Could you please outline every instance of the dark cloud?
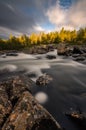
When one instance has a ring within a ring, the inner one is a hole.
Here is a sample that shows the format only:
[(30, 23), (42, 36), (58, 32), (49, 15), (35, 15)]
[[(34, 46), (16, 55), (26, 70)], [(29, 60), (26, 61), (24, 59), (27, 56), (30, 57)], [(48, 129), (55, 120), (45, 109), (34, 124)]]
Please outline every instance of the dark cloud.
[[(36, 30), (36, 24), (37, 26), (37, 28), (41, 28), (39, 27), (38, 26), (39, 26), (45, 22), (47, 21), (47, 17), (45, 16), (45, 12), (49, 6), (50, 6), (55, 3), (56, 0), (28, 0), (0, 0), (0, 28), (1, 26), (0, 30), (0, 34), (2, 30), (2, 27), (4, 28), (3, 30), (12, 30), (17, 32), (29, 34), (30, 33), (36, 31), (35, 28)], [(6, 35), (6, 32), (5, 33)]]
[(21, 32), (19, 31), (23, 32), (23, 31), (27, 30), (28, 27), (30, 29), (34, 26), (32, 25), (36, 23), (35, 22), (32, 16), (27, 16), (22, 12), (20, 11), (22, 10), (20, 10), (11, 4), (7, 3), (0, 3), (0, 26), (15, 30)]

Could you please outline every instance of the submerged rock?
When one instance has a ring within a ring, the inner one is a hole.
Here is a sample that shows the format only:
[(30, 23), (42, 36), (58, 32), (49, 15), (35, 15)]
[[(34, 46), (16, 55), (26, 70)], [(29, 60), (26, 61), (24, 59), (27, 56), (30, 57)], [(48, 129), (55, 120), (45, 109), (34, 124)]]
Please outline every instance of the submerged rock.
[(0, 130), (62, 130), (60, 126), (56, 121), (50, 114), (49, 112), (40, 105), (32, 95), (30, 92), (31, 91), (30, 89), (33, 84), (31, 80), (30, 79), (28, 80), (24, 78), (26, 77), (20, 77), (18, 76), (7, 80), (0, 83)]
[(83, 130), (86, 130), (86, 113), (81, 113), (83, 112), (79, 111), (74, 110), (76, 111), (66, 112), (65, 115), (67, 116), (75, 122), (75, 123), (83, 128)]

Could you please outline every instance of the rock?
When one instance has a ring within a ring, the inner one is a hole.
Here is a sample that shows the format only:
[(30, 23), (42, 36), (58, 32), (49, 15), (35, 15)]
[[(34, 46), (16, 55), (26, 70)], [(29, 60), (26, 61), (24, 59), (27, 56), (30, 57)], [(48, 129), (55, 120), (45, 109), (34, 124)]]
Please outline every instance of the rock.
[(78, 57), (74, 60), (77, 61), (84, 61), (85, 59), (85, 57), (81, 56), (79, 57)]
[(6, 56), (18, 56), (18, 53), (10, 52), (12, 53), (6, 53)]
[(58, 45), (57, 54), (60, 55), (67, 56), (71, 55), (72, 50), (71, 52), (71, 48), (68, 47), (64, 44), (60, 44)]
[(47, 55), (46, 58), (49, 59), (56, 59), (56, 56), (54, 55)]
[(47, 45), (48, 52), (49, 51), (54, 51), (55, 48), (53, 44), (51, 44)]
[(39, 85), (41, 85), (46, 86), (49, 82), (53, 80), (53, 78), (49, 75), (45, 74), (41, 76), (36, 80), (36, 84)]
[(84, 130), (86, 129), (86, 113), (82, 113), (81, 111), (75, 111), (77, 110), (69, 112), (68, 113), (67, 111), (65, 115), (69, 117), (71, 119), (78, 125), (80, 125), (83, 129)]
[(18, 77), (20, 76), (16, 76), (16, 77), (9, 79), (8, 80), (3, 82), (4, 83), (2, 83), (4, 87), (5, 85), (5, 89), (7, 93), (8, 94), (11, 101), (13, 103), (21, 96), (22, 92), (26, 91), (30, 91), (31, 87), (32, 84), (30, 79), (27, 80), (24, 76), (22, 77), (23, 76)]
[(76, 58), (80, 56), (80, 54), (73, 54), (72, 57)]
[(14, 109), (10, 115), (8, 119), (2, 128), (2, 130), (9, 130), (7, 129), (12, 130), (48, 130), (46, 129), (51, 130), (59, 130), (62, 128), (59, 125), (46, 110), (39, 104), (37, 102), (32, 95), (28, 92), (24, 92), (21, 96), (16, 105)]
[(62, 130), (61, 127), (47, 110), (42, 107), (36, 100), (32, 95), (30, 92), (31, 85), (33, 85), (33, 82), (29, 79), (28, 81), (25, 77), (21, 76), (14, 77), (0, 83), (0, 130)]
[(65, 55), (66, 49), (65, 44), (60, 44), (58, 45), (57, 54), (60, 55)]
[(4, 54), (0, 56), (3, 58), (6, 58), (6, 54)]
[(86, 52), (86, 48), (84, 47), (83, 46), (82, 50), (85, 54)]
[(29, 82), (27, 83), (23, 80), (25, 80), (24, 77), (14, 77), (16, 78), (12, 78), (0, 83), (0, 130), (4, 123), (5, 122), (12, 111), (13, 108), (17, 102), (19, 98), (24, 91), (30, 91), (31, 82), (30, 80), (26, 82)]
[(9, 101), (9, 97), (6, 92), (5, 86), (2, 84), (0, 84), (0, 130), (1, 130), (1, 126), (2, 127), (6, 117), (8, 116), (12, 109), (12, 105), (10, 99)]
[(78, 47), (74, 47), (72, 53), (75, 54), (83, 54), (83, 51)]
[(35, 46), (37, 47), (33, 47), (28, 50), (29, 53), (32, 54), (44, 54), (48, 52), (47, 48), (41, 46), (39, 47)]

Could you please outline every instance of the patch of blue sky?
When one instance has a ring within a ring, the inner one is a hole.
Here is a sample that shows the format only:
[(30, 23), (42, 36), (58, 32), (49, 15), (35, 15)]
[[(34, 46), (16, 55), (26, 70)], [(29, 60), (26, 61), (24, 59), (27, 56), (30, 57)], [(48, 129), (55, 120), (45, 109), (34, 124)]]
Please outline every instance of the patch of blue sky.
[(55, 25), (52, 24), (48, 22), (45, 24), (41, 25), (42, 27), (43, 28), (48, 31), (53, 31), (55, 29)]
[(64, 8), (65, 8), (65, 9), (70, 7), (72, 3), (72, 0), (60, 0), (59, 4)]

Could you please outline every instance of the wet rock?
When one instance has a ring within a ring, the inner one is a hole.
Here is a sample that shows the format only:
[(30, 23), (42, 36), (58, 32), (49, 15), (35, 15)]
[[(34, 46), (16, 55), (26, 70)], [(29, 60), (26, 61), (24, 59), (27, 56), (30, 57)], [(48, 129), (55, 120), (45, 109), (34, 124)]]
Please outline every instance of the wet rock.
[(44, 54), (48, 52), (48, 49), (46, 47), (40, 46), (37, 47), (36, 45), (35, 47), (33, 47), (28, 50), (24, 50), (24, 52), (31, 54)]
[(23, 92), (26, 91), (30, 91), (31, 88), (30, 88), (32, 84), (30, 79), (27, 79), (23, 76), (24, 77), (20, 76), (21, 77), (17, 76), (13, 78), (11, 78), (3, 82), (3, 86), (5, 86), (5, 89), (8, 95), (10, 100), (14, 102), (14, 100), (15, 100), (20, 97)]
[(76, 58), (80, 56), (80, 54), (73, 54), (72, 57)]
[[(61, 127), (59, 125), (46, 110), (39, 104), (37, 102), (32, 95), (28, 92), (24, 92), (19, 99), (14, 109), (7, 120), (2, 129), (3, 130), (48, 130), (46, 129), (51, 130), (61, 130)], [(22, 106), (23, 104), (23, 108)], [(26, 104), (28, 105), (25, 105)]]
[(6, 58), (6, 54), (4, 54), (0, 56), (3, 58)]
[(33, 84), (30, 79), (28, 81), (25, 77), (21, 76), (16, 76), (0, 83), (0, 130), (62, 130), (61, 127), (50, 114), (50, 113), (41, 106), (35, 99), (30, 92), (31, 85), (33, 85)]
[(49, 82), (53, 80), (53, 79), (50, 75), (46, 74), (45, 74), (41, 76), (36, 80), (36, 84), (39, 85), (41, 85), (46, 86)]
[(85, 59), (85, 57), (81, 56), (79, 57), (78, 57), (74, 60), (77, 61), (84, 61)]
[(75, 54), (83, 54), (83, 52), (80, 48), (76, 46), (75, 48), (74, 46), (72, 53)]
[(56, 56), (54, 55), (47, 55), (46, 58), (49, 59), (56, 59)]
[(72, 122), (73, 121), (78, 125), (82, 127), (83, 129), (84, 130), (86, 129), (86, 113), (82, 113), (81, 111), (75, 111), (77, 110), (73, 111), (67, 112), (66, 113), (65, 115), (69, 117), (71, 120), (72, 118)]
[(0, 127), (1, 127), (8, 116), (12, 110), (12, 109), (15, 105), (17, 103), (18, 99), (24, 91), (30, 91), (30, 88), (31, 84), (30, 80), (26, 82), (29, 82), (27, 83), (23, 80), (25, 80), (24, 77), (21, 77), (17, 76), (17, 77), (9, 79), (0, 83)]
[(83, 47), (82, 50), (85, 54), (86, 52), (86, 47)]
[(18, 56), (18, 53), (14, 53), (13, 52), (9, 53), (6, 53), (6, 56)]
[(10, 113), (12, 108), (12, 105), (10, 99), (9, 101), (9, 97), (6, 92), (5, 86), (2, 85), (4, 84), (0, 84), (0, 130), (1, 128), (2, 127), (4, 122)]

